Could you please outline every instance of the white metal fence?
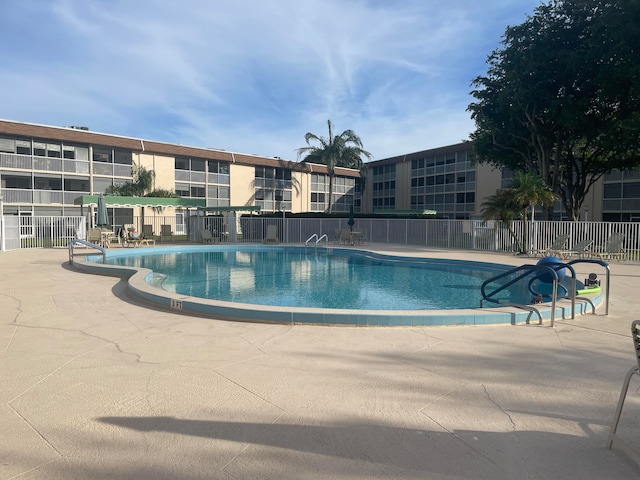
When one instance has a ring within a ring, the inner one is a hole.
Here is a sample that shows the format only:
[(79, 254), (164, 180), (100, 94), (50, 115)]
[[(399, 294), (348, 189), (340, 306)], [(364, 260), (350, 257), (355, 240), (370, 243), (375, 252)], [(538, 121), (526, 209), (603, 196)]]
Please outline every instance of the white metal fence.
[[(485, 251), (508, 252), (543, 250), (548, 247), (561, 235), (568, 235), (567, 249), (585, 239), (591, 240), (594, 248), (604, 248), (608, 238), (615, 234), (622, 234), (625, 238), (623, 260), (640, 260), (640, 223), (590, 222), (514, 222), (509, 230), (499, 222), (486, 222), (470, 220), (402, 219), (356, 218), (352, 230), (361, 232), (366, 241), (376, 243)], [(327, 235), (329, 245), (338, 240), (340, 230), (350, 228), (347, 218), (288, 218), (253, 216), (194, 216), (190, 217), (149, 215), (143, 218), (128, 218), (125, 223), (131, 223), (148, 236), (153, 236), (158, 241), (200, 241), (200, 233), (204, 228), (224, 242), (243, 242), (260, 243), (265, 237), (268, 225), (276, 225), (278, 240), (284, 243), (302, 244), (315, 234), (319, 237)], [(88, 218), (77, 216), (4, 216), (0, 226), (0, 237), (2, 250), (12, 250), (26, 248), (64, 247), (74, 238), (85, 238)], [(115, 232), (123, 225), (115, 225), (111, 228)]]

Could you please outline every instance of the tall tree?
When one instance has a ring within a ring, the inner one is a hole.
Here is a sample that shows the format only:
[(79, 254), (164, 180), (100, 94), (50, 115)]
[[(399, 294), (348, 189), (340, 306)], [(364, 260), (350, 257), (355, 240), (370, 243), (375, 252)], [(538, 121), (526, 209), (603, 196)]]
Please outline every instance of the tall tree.
[(554, 0), (539, 6), (523, 24), (506, 28), (501, 47), (489, 55), (487, 75), (474, 78), (472, 95), (477, 100), (468, 107), (476, 124), (476, 130), (471, 136), (478, 160), (514, 170), (522, 170), (538, 176), (562, 199), (565, 209), (572, 219), (577, 220), (587, 192), (601, 176), (615, 169), (628, 169), (640, 165), (640, 48), (640, 31), (637, 20), (640, 16), (640, 2), (633, 0)]
[(352, 130), (346, 130), (337, 136), (333, 134), (333, 123), (328, 119), (328, 126), (329, 136), (325, 137), (319, 136), (309, 132), (305, 134), (305, 141), (308, 146), (297, 149), (298, 157), (305, 155), (302, 162), (315, 163), (326, 165), (329, 178), (329, 187), (328, 212), (331, 213), (333, 209), (333, 186), (336, 167), (341, 167), (359, 169), (362, 173), (363, 161), (363, 157), (369, 159), (373, 156), (363, 148), (363, 144), (359, 136), (355, 134)]

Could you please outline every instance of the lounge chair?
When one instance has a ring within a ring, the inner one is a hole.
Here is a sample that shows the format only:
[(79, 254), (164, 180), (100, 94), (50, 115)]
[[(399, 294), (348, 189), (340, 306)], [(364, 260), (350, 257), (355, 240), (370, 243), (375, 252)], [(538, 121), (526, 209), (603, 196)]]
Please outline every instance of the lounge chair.
[(591, 256), (590, 248), (593, 242), (592, 240), (583, 240), (573, 245), (570, 249), (563, 251), (558, 252), (560, 258), (569, 258), (574, 256), (580, 258), (586, 258)]
[(266, 234), (263, 240), (263, 243), (278, 243), (279, 241), (278, 237), (277, 236), (277, 225), (267, 225)]
[(220, 241), (218, 237), (214, 237), (208, 229), (202, 229), (200, 233), (200, 239), (201, 243), (219, 243), (219, 240)]
[(625, 253), (624, 248), (625, 236), (621, 234), (612, 234), (607, 241), (604, 248), (593, 250), (592, 256), (601, 260), (611, 260), (616, 259), (619, 261), (623, 260), (623, 257)]
[(151, 238), (147, 238), (143, 235), (137, 238), (134, 238), (131, 233), (134, 228), (133, 225), (124, 225), (122, 229), (119, 237), (119, 241), (123, 247), (132, 247), (151, 246), (155, 245), (155, 239)]
[(535, 257), (539, 255), (542, 256), (559, 256), (558, 252), (565, 250), (565, 246), (570, 237), (570, 234), (562, 234), (557, 237), (552, 243), (549, 247), (542, 249), (537, 249), (531, 250), (530, 255)]

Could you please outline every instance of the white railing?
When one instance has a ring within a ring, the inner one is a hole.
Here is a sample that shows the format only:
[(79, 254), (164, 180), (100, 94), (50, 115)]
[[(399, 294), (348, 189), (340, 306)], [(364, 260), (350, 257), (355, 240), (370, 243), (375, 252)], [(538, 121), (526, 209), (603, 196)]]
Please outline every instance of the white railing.
[[(640, 222), (527, 222), (513, 222), (510, 230), (499, 222), (486, 222), (470, 220), (449, 220), (356, 218), (353, 229), (365, 233), (370, 243), (391, 244), (465, 250), (522, 253), (545, 250), (561, 235), (568, 235), (567, 250), (580, 241), (587, 240), (592, 241), (592, 249), (604, 249), (609, 238), (614, 234), (621, 234), (625, 237), (623, 260), (640, 260)], [(124, 225), (133, 224), (138, 230), (161, 241), (200, 241), (199, 232), (206, 228), (222, 241), (261, 243), (265, 236), (268, 225), (277, 226), (277, 237), (284, 243), (301, 244), (318, 232), (327, 232), (331, 241), (340, 237), (333, 233), (349, 227), (347, 218), (289, 218), (254, 216), (242, 216), (236, 220), (234, 228), (229, 228), (229, 218), (220, 216), (193, 216), (184, 218), (180, 215), (163, 215), (146, 208), (145, 216), (110, 218), (114, 233)], [(67, 245), (77, 231), (84, 232), (87, 227), (88, 217), (37, 217), (25, 216), (20, 218), (21, 248)], [(7, 197), (14, 193), (26, 192), (12, 189), (4, 189), (5, 202), (10, 201)]]

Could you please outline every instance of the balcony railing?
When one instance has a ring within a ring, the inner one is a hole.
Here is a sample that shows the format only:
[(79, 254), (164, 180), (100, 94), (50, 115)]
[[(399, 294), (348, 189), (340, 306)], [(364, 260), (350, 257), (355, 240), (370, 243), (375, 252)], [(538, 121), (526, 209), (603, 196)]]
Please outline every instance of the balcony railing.
[(76, 198), (80, 196), (90, 194), (86, 192), (75, 191), (69, 192), (49, 190), (42, 190), (20, 189), (4, 188), (2, 192), (4, 196), (4, 202), (7, 204), (58, 204), (73, 205)]
[(26, 155), (19, 155), (6, 153), (2, 153), (0, 156), (0, 168), (20, 169), (24, 169), (33, 170), (33, 157)]

